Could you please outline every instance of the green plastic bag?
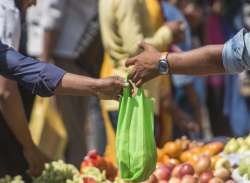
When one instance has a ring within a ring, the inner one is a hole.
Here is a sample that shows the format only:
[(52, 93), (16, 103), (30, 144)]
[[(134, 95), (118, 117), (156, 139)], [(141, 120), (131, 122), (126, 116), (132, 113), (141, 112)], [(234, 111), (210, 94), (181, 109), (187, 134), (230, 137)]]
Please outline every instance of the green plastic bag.
[(125, 88), (121, 99), (119, 111), (118, 124), (117, 132), (116, 137), (116, 147), (117, 161), (120, 173), (122, 178), (126, 181), (139, 182), (147, 180), (154, 170), (156, 166), (156, 146), (154, 136), (153, 101), (152, 99), (145, 97), (143, 89), (139, 88), (137, 92), (136, 96), (130, 96), (130, 88)]

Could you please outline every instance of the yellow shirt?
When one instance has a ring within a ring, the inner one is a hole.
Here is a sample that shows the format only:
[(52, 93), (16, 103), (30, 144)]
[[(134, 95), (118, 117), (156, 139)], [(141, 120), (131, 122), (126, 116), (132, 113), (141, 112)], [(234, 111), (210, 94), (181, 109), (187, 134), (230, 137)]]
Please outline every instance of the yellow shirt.
[[(164, 25), (159, 28), (155, 30), (151, 23), (149, 14), (145, 0), (99, 0), (99, 11), (101, 30), (104, 47), (107, 54), (105, 58), (104, 65), (105, 66), (104, 70), (110, 69), (112, 67), (109, 73), (105, 73), (103, 72), (102, 76), (117, 75), (124, 76), (127, 71), (124, 65), (126, 59), (135, 55), (139, 53), (139, 49), (138, 45), (142, 40), (152, 45), (161, 51), (166, 50), (169, 45), (172, 41), (172, 35), (170, 30)], [(147, 95), (155, 98), (155, 110), (158, 114), (159, 95), (159, 91), (160, 85), (159, 79), (155, 79), (143, 85)], [(106, 102), (106, 108), (111, 111), (118, 109), (118, 103), (114, 103)]]

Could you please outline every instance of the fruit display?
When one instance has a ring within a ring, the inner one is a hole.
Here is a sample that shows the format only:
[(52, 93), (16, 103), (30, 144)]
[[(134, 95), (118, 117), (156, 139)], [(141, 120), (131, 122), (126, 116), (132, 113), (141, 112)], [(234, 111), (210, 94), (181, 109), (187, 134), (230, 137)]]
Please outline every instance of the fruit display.
[(50, 162), (52, 163), (47, 163), (45, 166), (45, 168), (42, 173), (41, 176), (38, 177), (33, 180), (33, 183), (63, 183), (61, 182), (70, 183), (78, 183), (82, 182), (82, 177), (81, 179), (80, 173), (77, 169), (77, 168), (72, 165), (64, 163), (64, 162), (60, 160), (61, 161)]
[(188, 140), (185, 136), (181, 138), (171, 142), (167, 142), (162, 149), (158, 149), (158, 162), (157, 167), (154, 173), (147, 182), (172, 183), (217, 183), (234, 182), (231, 177), (232, 168), (230, 162), (219, 155), (224, 150), (224, 144), (218, 141), (205, 144), (200, 142), (192, 141)]
[(84, 158), (84, 159), (81, 165), (80, 172), (83, 173), (85, 169), (90, 167), (94, 167), (98, 168), (101, 172), (104, 172), (108, 180), (113, 181), (114, 181), (117, 176), (118, 172), (118, 170), (113, 163), (106, 158), (99, 156), (96, 150), (92, 150), (87, 153), (87, 154)]
[(0, 179), (0, 183), (25, 183), (23, 180), (21, 176), (18, 176), (12, 177), (8, 175), (4, 176), (6, 177)]
[(225, 146), (224, 150), (220, 155), (224, 158), (230, 161), (231, 165), (235, 167), (237, 167), (239, 164), (241, 159), (242, 159), (246, 158), (250, 156), (250, 133), (247, 137), (243, 138), (242, 137), (238, 138), (231, 138), (227, 143)]
[(238, 138), (234, 138), (230, 139), (228, 143), (226, 144), (223, 152), (226, 154), (237, 153), (242, 153), (250, 151), (250, 133), (247, 137), (243, 138), (242, 137)]
[(229, 181), (232, 183), (234, 182), (231, 177), (231, 172), (232, 170), (230, 165), (229, 165), (227, 160), (223, 160), (223, 159), (218, 160), (215, 167), (213, 169), (211, 166), (211, 158), (207, 155), (203, 155), (199, 157), (197, 162), (194, 166), (189, 163), (174, 164), (170, 163), (165, 164), (163, 163), (158, 163), (156, 169), (153, 174), (146, 183), (221, 183), (219, 182), (225, 183), (229, 183)]
[(198, 158), (203, 155), (207, 155), (210, 159), (211, 160), (210, 165), (213, 168), (215, 165), (216, 161), (222, 158), (218, 155), (223, 151), (224, 145), (224, 144), (220, 142), (213, 142), (206, 144), (200, 143), (202, 142), (191, 141), (186, 138), (187, 137), (182, 137), (182, 138), (172, 142), (167, 142), (162, 149), (158, 149), (157, 151), (158, 155), (158, 162), (165, 163), (163, 164), (171, 163), (173, 164), (188, 163), (194, 166), (197, 162)]
[(249, 157), (241, 159), (239, 165), (239, 167), (233, 171), (233, 175), (232, 175), (233, 177), (237, 182), (250, 183), (250, 155)]
[(83, 178), (83, 182), (86, 183), (111, 183), (111, 181), (106, 178), (105, 172), (101, 172), (100, 169), (99, 169), (95, 167), (87, 167), (83, 169), (81, 173)]
[[(245, 138), (232, 139), (225, 145), (219, 141), (216, 141), (208, 143), (204, 143), (190, 140), (185, 137), (183, 137), (174, 141), (167, 142), (161, 149), (157, 149), (157, 165), (155, 170), (153, 173), (145, 183), (235, 183), (239, 182), (246, 183), (250, 183), (250, 156), (244, 156), (250, 151), (242, 151), (249, 148), (250, 135)], [(72, 165), (66, 164), (62, 161), (53, 162), (46, 164), (41, 176), (33, 179), (33, 183), (125, 183), (119, 176), (119, 172), (116, 166), (107, 158), (99, 155), (96, 150), (90, 150), (83, 159), (80, 167), (80, 171)], [(7, 175), (4, 179), (0, 179), (0, 183), (24, 183), (20, 177), (12, 178)], [(235, 167), (228, 158), (232, 156), (234, 160), (241, 159)], [(243, 148), (240, 146), (246, 146)]]

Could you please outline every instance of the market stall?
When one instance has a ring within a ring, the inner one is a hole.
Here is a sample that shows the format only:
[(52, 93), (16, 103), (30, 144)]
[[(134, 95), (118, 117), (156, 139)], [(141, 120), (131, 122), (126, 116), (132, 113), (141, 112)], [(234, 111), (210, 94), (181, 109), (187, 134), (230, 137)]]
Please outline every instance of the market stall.
[[(151, 183), (250, 183), (250, 135), (244, 138), (230, 138), (225, 144), (218, 140), (207, 143), (192, 141), (185, 137), (172, 141), (167, 142), (162, 149), (157, 149), (157, 163), (156, 168), (152, 175), (144, 182)], [(57, 161), (46, 164), (45, 168), (41, 176), (33, 179), (33, 183), (98, 183), (125, 182), (120, 178), (118, 168), (109, 158), (98, 155), (96, 151), (92, 150), (85, 156), (79, 170), (72, 165), (64, 163), (63, 161)], [(4, 178), (0, 179), (0, 183), (25, 183), (20, 176), (12, 178), (9, 175)]]

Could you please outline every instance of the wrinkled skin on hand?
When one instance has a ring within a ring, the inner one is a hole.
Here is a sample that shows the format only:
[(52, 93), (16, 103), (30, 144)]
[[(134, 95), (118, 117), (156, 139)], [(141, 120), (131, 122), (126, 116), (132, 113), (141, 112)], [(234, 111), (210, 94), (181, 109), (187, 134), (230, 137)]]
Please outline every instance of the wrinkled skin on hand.
[(144, 83), (160, 75), (158, 67), (159, 67), (159, 60), (161, 56), (161, 53), (156, 50), (155, 48), (150, 45), (145, 43), (141, 43), (140, 46), (144, 51), (138, 55), (132, 58), (129, 58), (126, 62), (126, 67), (133, 66), (133, 68), (131, 72), (129, 74), (128, 78), (135, 83), (136, 86), (139, 87)]
[(99, 79), (98, 83), (99, 88), (98, 89), (97, 96), (101, 99), (106, 100), (110, 99), (114, 99), (118, 100), (122, 93), (122, 88), (128, 86), (128, 84), (123, 78), (116, 76), (112, 76), (114, 77), (103, 78), (105, 79)]

